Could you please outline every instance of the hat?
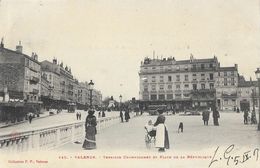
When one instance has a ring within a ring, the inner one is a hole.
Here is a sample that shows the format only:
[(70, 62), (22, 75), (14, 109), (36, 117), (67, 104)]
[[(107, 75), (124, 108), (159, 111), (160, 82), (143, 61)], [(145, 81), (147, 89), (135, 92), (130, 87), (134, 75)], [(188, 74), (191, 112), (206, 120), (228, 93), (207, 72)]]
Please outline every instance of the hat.
[(89, 115), (92, 115), (96, 112), (92, 109), (90, 109), (88, 112)]

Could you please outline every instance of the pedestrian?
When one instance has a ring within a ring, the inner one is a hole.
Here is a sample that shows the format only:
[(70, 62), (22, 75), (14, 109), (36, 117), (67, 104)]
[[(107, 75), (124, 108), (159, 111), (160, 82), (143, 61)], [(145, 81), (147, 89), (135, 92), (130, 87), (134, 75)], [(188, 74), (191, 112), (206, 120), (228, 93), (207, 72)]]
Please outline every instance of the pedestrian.
[(101, 111), (99, 111), (98, 116), (99, 119), (101, 116)]
[(96, 138), (95, 136), (97, 132), (96, 128), (97, 122), (96, 117), (94, 115), (95, 111), (91, 109), (88, 112), (88, 116), (86, 117), (85, 128), (85, 139), (82, 147), (87, 150), (95, 149), (96, 147)]
[(246, 109), (244, 112), (244, 124), (248, 124), (248, 111)]
[(168, 149), (170, 148), (169, 143), (168, 131), (167, 128), (164, 123), (165, 123), (166, 118), (164, 117), (166, 116), (164, 116), (162, 111), (159, 111), (159, 116), (157, 118), (156, 123), (155, 121), (154, 125), (156, 129), (156, 143), (155, 147), (160, 149), (158, 149), (159, 152), (163, 152), (166, 150), (164, 149)]
[(256, 115), (254, 109), (251, 114), (251, 124), (257, 124)]
[(220, 118), (220, 115), (218, 110), (216, 109), (218, 108), (214, 108), (213, 111), (213, 122), (215, 126), (219, 126), (218, 118)]
[(208, 125), (209, 117), (209, 112), (210, 111), (207, 110), (203, 111), (202, 116), (203, 122), (204, 120), (204, 125)]
[(126, 109), (125, 114), (125, 118), (126, 122), (128, 122), (130, 118), (129, 111), (130, 110)]
[(123, 114), (122, 110), (120, 110), (120, 114), (121, 122), (123, 123), (124, 122), (123, 119)]
[(81, 120), (81, 113), (79, 111), (79, 120)]
[(28, 119), (29, 117), (29, 122), (31, 125), (32, 119), (33, 117), (31, 113), (30, 112)]
[(241, 112), (240, 111), (238, 107), (237, 108), (237, 113)]
[(79, 119), (79, 115), (77, 111), (76, 113), (76, 119), (78, 120)]

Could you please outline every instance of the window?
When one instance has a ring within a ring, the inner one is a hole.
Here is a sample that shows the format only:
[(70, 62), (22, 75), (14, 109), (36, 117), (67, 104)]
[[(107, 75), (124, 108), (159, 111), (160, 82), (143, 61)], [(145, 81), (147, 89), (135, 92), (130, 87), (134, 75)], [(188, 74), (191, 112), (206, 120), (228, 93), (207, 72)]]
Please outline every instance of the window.
[(227, 76), (227, 72), (225, 70), (224, 75), (225, 76)]
[(173, 98), (173, 94), (167, 94), (167, 98), (168, 100), (172, 100)]
[(152, 67), (153, 70), (157, 69), (155, 68), (157, 67)]
[(155, 91), (156, 89), (156, 85), (152, 85), (152, 90)]
[(234, 71), (231, 71), (231, 76), (234, 76)]
[(146, 75), (143, 79), (143, 80), (146, 84), (148, 81), (148, 79)]
[(176, 89), (179, 90), (180, 89), (180, 85), (176, 85)]
[(144, 91), (147, 92), (148, 92), (148, 86), (144, 86)]
[(180, 75), (176, 75), (176, 81), (180, 81)]
[(235, 85), (235, 83), (234, 78), (231, 78), (231, 85)]
[(188, 71), (188, 66), (186, 64), (185, 69), (185, 71)]
[(196, 65), (194, 63), (192, 67), (195, 71), (196, 68)]
[(205, 89), (205, 84), (201, 84), (201, 89)]
[(197, 84), (193, 84), (193, 90), (197, 90)]
[(188, 75), (185, 75), (185, 81), (188, 81)]
[(201, 68), (202, 70), (205, 69), (205, 65), (203, 64), (201, 64)]
[(168, 89), (171, 90), (172, 89), (172, 85), (168, 85)]
[(159, 96), (159, 100), (165, 100), (165, 95), (164, 94), (160, 94)]
[(196, 81), (198, 79), (196, 77), (198, 76), (195, 74), (193, 74), (193, 81)]
[(213, 64), (212, 63), (208, 65), (210, 66), (208, 67), (213, 68)]
[(187, 98), (188, 97), (190, 97), (190, 94), (183, 94), (183, 96)]
[(160, 76), (160, 82), (164, 82), (164, 77), (162, 76)]
[(168, 66), (167, 70), (170, 71), (172, 70), (172, 67), (170, 66)]
[(220, 76), (220, 74), (222, 73), (218, 72), (218, 76)]
[(162, 90), (164, 90), (164, 85), (160, 85), (159, 89)]
[(156, 82), (156, 77), (154, 76), (152, 76), (152, 82)]
[(172, 76), (168, 76), (168, 82), (171, 82), (172, 80)]
[(151, 100), (157, 100), (157, 95), (151, 95)]
[(236, 100), (234, 99), (232, 99), (232, 105), (235, 106), (236, 104)]
[(189, 84), (185, 84), (184, 86), (186, 89), (189, 88)]
[(227, 86), (227, 78), (224, 78), (224, 86)]
[(213, 80), (214, 76), (214, 74), (210, 73), (210, 80)]
[(181, 97), (181, 94), (175, 94), (175, 98), (178, 99), (182, 98)]
[(228, 105), (228, 99), (224, 99), (224, 105)]
[(205, 74), (201, 74), (201, 80), (205, 80)]
[(210, 83), (210, 89), (214, 89), (214, 83)]
[(176, 68), (177, 71), (180, 71), (180, 67), (178, 65)]

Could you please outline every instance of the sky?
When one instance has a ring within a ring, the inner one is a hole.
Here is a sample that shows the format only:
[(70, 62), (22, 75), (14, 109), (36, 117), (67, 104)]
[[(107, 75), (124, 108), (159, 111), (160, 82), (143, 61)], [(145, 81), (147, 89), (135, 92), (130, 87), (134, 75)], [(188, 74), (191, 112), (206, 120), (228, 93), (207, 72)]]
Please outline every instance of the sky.
[(254, 71), (260, 66), (260, 4), (258, 0), (143, 0), (26, 0), (0, 0), (0, 37), (4, 37), (5, 48), (14, 49), (21, 39), (24, 53), (29, 55), (34, 51), (39, 55), (39, 61), (57, 59), (70, 67), (74, 76), (80, 81), (94, 80), (96, 90), (101, 90), (103, 97), (112, 96), (119, 100), (119, 94), (123, 95), (123, 101), (134, 97), (139, 98), (139, 78), (138, 73), (141, 61), (148, 56), (152, 57), (153, 49), (159, 58), (163, 57), (174, 56), (176, 60), (188, 59), (191, 53), (197, 58), (209, 58), (216, 55), (222, 66), (231, 66), (238, 63), (239, 73), (248, 79), (251, 77), (255, 79)]

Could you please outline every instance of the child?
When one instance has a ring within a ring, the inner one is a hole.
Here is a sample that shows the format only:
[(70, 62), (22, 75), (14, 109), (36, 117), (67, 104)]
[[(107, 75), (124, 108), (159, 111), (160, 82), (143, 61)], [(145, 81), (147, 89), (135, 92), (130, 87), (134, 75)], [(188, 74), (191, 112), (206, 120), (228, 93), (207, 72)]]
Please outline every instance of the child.
[(150, 135), (150, 132), (153, 131), (153, 125), (152, 120), (149, 120), (147, 124), (145, 125), (145, 129), (146, 129), (149, 135)]

